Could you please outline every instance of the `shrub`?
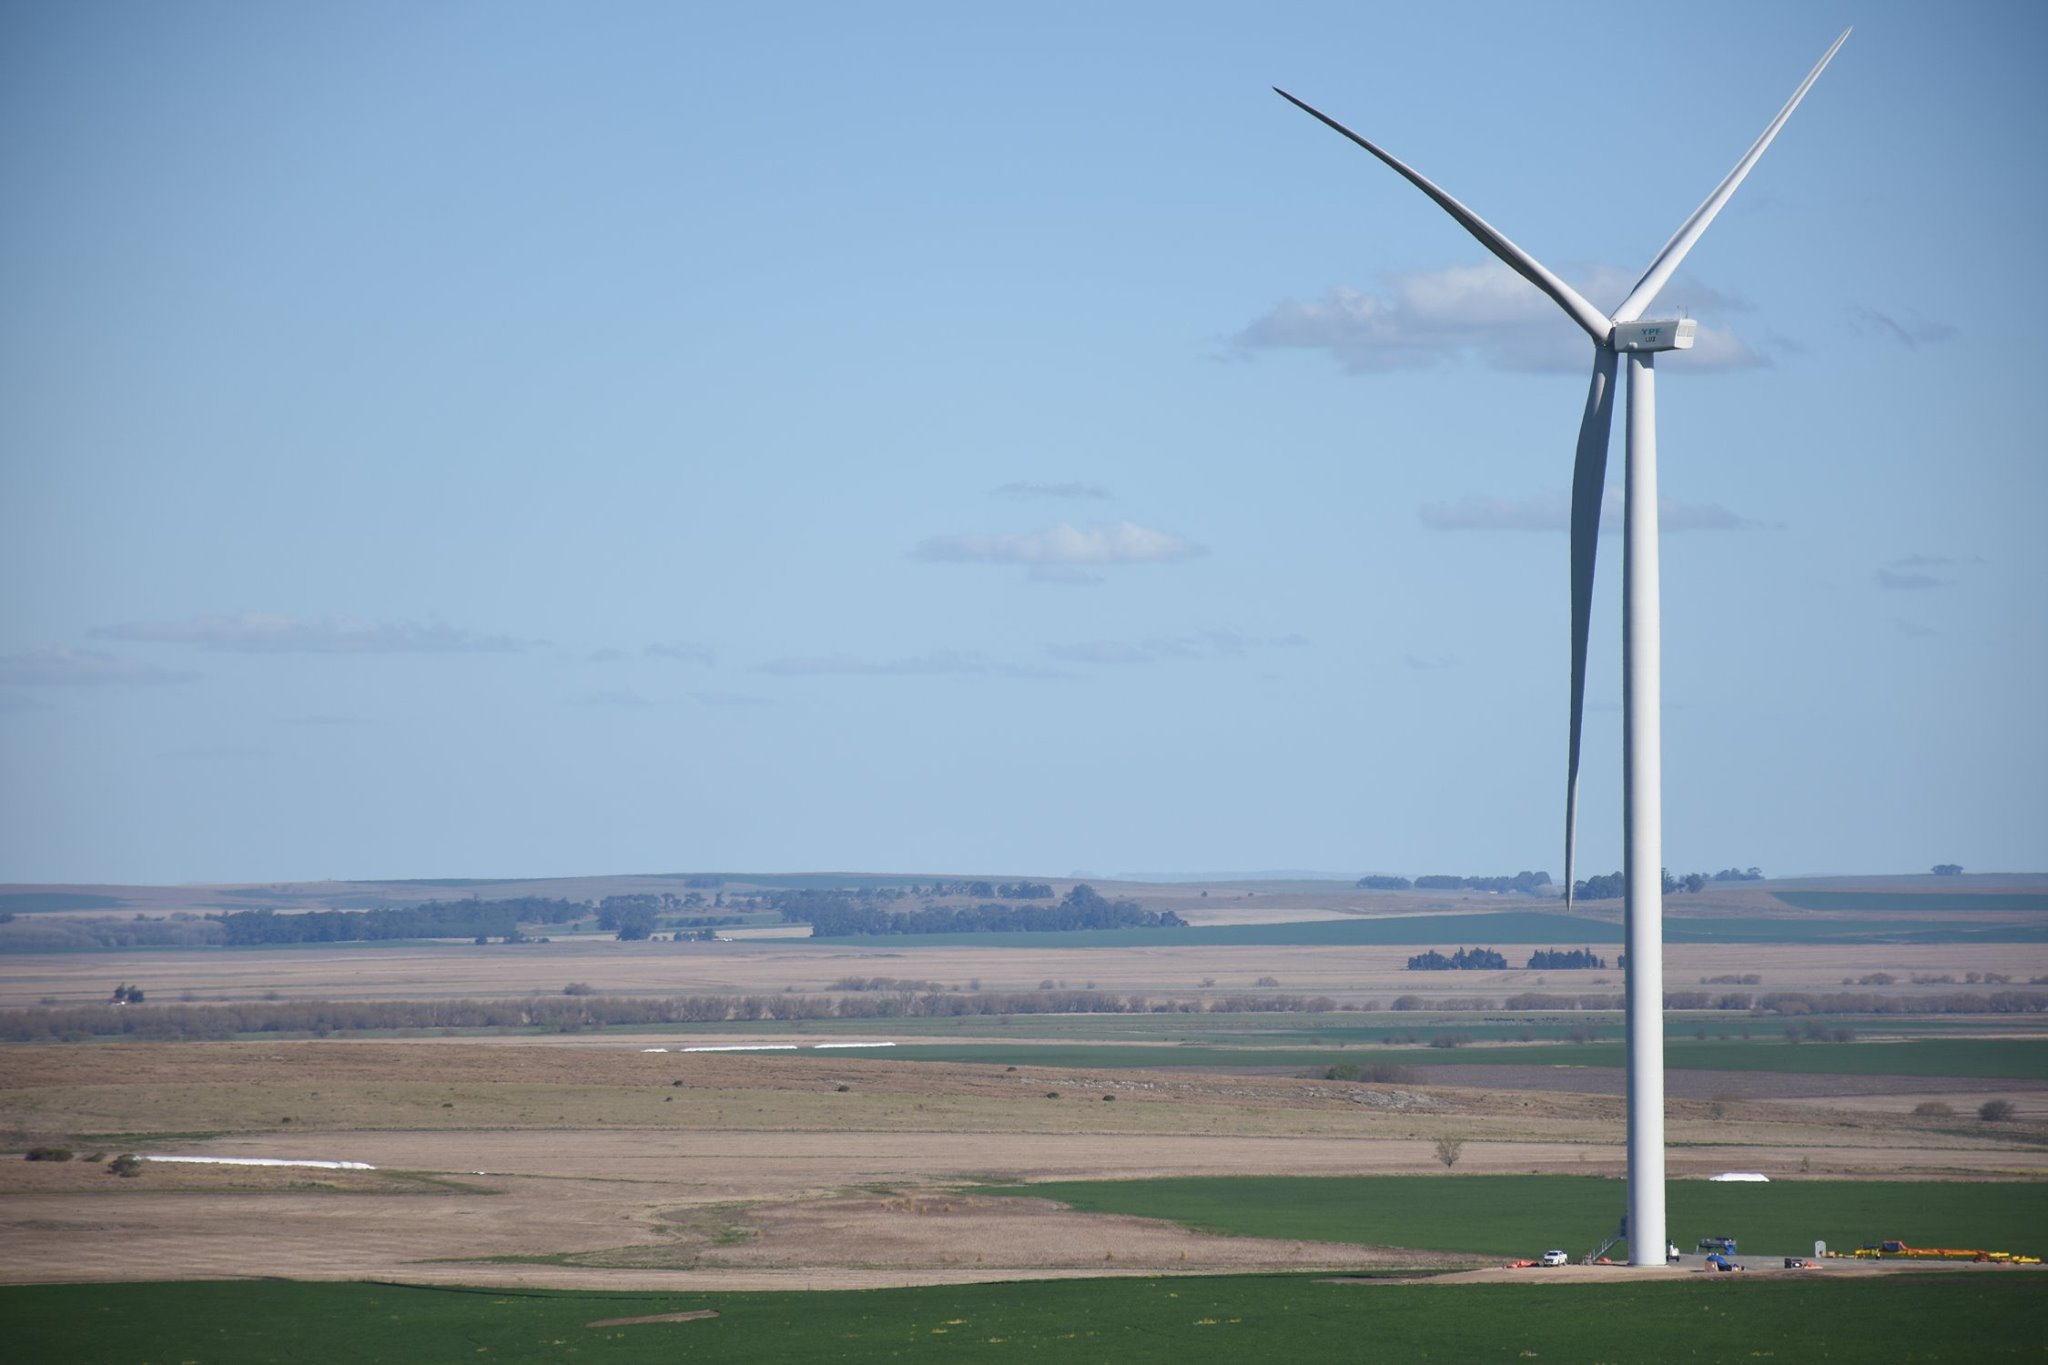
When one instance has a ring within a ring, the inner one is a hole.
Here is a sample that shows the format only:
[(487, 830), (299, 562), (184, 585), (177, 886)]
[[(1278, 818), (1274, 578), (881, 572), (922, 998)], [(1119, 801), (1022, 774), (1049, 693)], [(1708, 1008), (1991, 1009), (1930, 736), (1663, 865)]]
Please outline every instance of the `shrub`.
[(2012, 1103), (2002, 1099), (1993, 1099), (1979, 1107), (1978, 1116), (1983, 1122), (2002, 1122), (2009, 1121), (2015, 1117), (2016, 1111)]
[(1463, 1033), (1444, 1033), (1433, 1036), (1428, 1043), (1431, 1048), (1456, 1048), (1464, 1046), (1471, 1042), (1471, 1035)]
[(1952, 1106), (1945, 1102), (1937, 1100), (1929, 1100), (1916, 1105), (1912, 1112), (1917, 1116), (1930, 1117), (1952, 1117), (1955, 1111)]
[(25, 1154), (25, 1160), (33, 1161), (67, 1162), (73, 1160), (74, 1154), (71, 1149), (53, 1146), (37, 1146), (29, 1149)]
[(108, 1171), (118, 1176), (132, 1178), (140, 1175), (145, 1164), (145, 1159), (132, 1153), (122, 1153), (107, 1164)]
[(590, 984), (582, 982), (572, 982), (565, 985), (562, 989), (563, 996), (589, 996), (597, 994), (597, 988)]
[(1455, 1137), (1445, 1136), (1435, 1140), (1434, 1148), (1436, 1159), (1449, 1168), (1454, 1167), (1462, 1154), (1463, 1140)]

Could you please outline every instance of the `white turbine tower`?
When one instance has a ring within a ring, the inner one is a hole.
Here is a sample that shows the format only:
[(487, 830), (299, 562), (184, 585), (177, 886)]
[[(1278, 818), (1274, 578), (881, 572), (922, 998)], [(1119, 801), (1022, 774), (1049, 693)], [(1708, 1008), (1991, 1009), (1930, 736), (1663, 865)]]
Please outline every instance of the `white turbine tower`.
[(1654, 353), (1691, 347), (1697, 326), (1691, 319), (1643, 320), (1655, 297), (1736, 190), (1850, 34), (1843, 31), (1740, 161), (1667, 242), (1620, 306), (1608, 316), (1480, 217), (1399, 159), (1283, 90), (1276, 93), (1365, 149), (1430, 197), (1493, 254), (1555, 301), (1590, 337), (1596, 350), (1575, 461), (1570, 529), (1571, 664), (1564, 888), (1569, 910), (1575, 864), (1575, 826), (1589, 618), (1618, 358), (1628, 356), (1623, 637), (1628, 1195), (1626, 1230), (1631, 1265), (1663, 1265), (1666, 1249), (1664, 1119), (1661, 798), (1660, 641), (1654, 387)]

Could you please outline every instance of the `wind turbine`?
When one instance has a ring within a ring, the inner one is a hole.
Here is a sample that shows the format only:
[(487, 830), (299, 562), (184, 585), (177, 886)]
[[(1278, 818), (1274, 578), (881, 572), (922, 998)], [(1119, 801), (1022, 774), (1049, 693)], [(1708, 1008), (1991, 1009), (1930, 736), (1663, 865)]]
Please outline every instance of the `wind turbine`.
[(1372, 142), (1276, 86), (1276, 93), (1366, 150), (1425, 193), (1493, 254), (1557, 303), (1592, 339), (1595, 355), (1575, 459), (1570, 525), (1571, 661), (1566, 810), (1565, 890), (1567, 911), (1571, 903), (1588, 630), (1616, 373), (1621, 356), (1628, 360), (1623, 591), (1626, 1014), (1628, 1195), (1625, 1231), (1632, 1265), (1664, 1265), (1666, 1244), (1663, 1030), (1660, 642), (1654, 367), (1655, 353), (1692, 347), (1697, 325), (1691, 318), (1643, 320), (1656, 296), (1768, 147), (1850, 34), (1845, 28), (1744, 156), (1656, 255), (1639, 281), (1611, 316), (1602, 312), (1512, 241), (1434, 183)]

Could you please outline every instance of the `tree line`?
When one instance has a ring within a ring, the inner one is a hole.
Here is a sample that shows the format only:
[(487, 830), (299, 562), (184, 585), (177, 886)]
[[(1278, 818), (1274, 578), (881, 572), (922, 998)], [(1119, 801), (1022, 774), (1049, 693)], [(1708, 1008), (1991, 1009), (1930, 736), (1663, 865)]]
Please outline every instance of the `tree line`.
[(1547, 871), (1525, 871), (1509, 876), (1466, 876), (1434, 874), (1419, 876), (1413, 879), (1398, 875), (1372, 874), (1359, 878), (1354, 885), (1359, 889), (1397, 891), (1413, 889), (1422, 890), (1470, 890), (1503, 894), (1512, 893), (1535, 895), (1553, 883)]
[(1172, 911), (1150, 912), (1131, 900), (1108, 900), (1086, 884), (1078, 884), (1055, 906), (1020, 906), (991, 901), (969, 906), (939, 906), (897, 911), (841, 893), (825, 892), (778, 893), (771, 900), (786, 922), (811, 924), (813, 937), (829, 937), (1000, 932), (1050, 932), (1084, 930), (1185, 927), (1186, 921)]
[[(1435, 949), (1407, 958), (1407, 971), (1504, 970), (1508, 968), (1506, 957), (1495, 950), (1480, 948), (1466, 949), (1462, 947), (1448, 956)], [(1533, 952), (1527, 963), (1528, 970), (1606, 969), (1607, 963), (1588, 948), (1569, 950), (1540, 949)]]
[[(705, 995), (650, 998), (595, 994), (452, 1001), (330, 1001), (56, 1006), (0, 1010), (0, 1042), (74, 1041), (110, 1035), (145, 1040), (220, 1039), (252, 1034), (311, 1034), (410, 1029), (536, 1029), (566, 1031), (628, 1025), (1003, 1015), (1379, 1011), (1376, 1001), (1341, 1005), (1325, 996), (1236, 993), (1203, 999), (1058, 989), (1027, 992), (888, 991), (840, 995)], [(2009, 1014), (2048, 1014), (2048, 992), (2013, 990), (1936, 996), (1891, 996), (1863, 994), (1667, 992), (1666, 1009), (1744, 1011), (1754, 1016)], [(1397, 997), (1389, 1007), (1399, 1011), (1619, 1011), (1624, 1003), (1620, 994), (1574, 996), (1528, 993), (1495, 999)]]
[[(1763, 880), (1764, 874), (1758, 867), (1744, 869), (1731, 868), (1712, 873), (1692, 873), (1677, 877), (1667, 869), (1661, 869), (1661, 881), (1663, 894), (1697, 893), (1710, 883)], [(1586, 901), (1623, 898), (1626, 893), (1624, 873), (1617, 871), (1603, 876), (1596, 876), (1575, 882), (1573, 889), (1574, 899)]]
[(522, 925), (568, 924), (588, 916), (593, 908), (589, 903), (536, 897), (524, 897), (501, 900), (433, 901), (410, 907), (282, 913), (272, 909), (227, 912), (217, 917), (227, 945), (323, 943), (482, 936), (520, 937)]

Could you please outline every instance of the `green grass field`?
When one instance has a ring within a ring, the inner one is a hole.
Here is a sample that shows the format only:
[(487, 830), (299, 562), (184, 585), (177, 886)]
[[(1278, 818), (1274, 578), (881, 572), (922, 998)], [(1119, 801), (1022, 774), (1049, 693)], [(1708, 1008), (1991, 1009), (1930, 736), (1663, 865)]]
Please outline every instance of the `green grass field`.
[[(1625, 1063), (1624, 1043), (1548, 1043), (1514, 1047), (1476, 1045), (1408, 1049), (1172, 1046), (989, 1042), (900, 1044), (887, 1053), (892, 1059), (1113, 1069), (1272, 1067), (1314, 1071), (1341, 1064), (1426, 1066), (1505, 1065), (1621, 1068)], [(2030, 1079), (2048, 1075), (2048, 1041), (2031, 1039), (1935, 1039), (1845, 1044), (1788, 1044), (1779, 1036), (1773, 1040), (1666, 1040), (1666, 1067), (1674, 1070), (1759, 1071), (1819, 1074), (1934, 1076), (1979, 1079)], [(1417, 1037), (1470, 1031), (1459, 1025), (1416, 1028)]]
[[(1429, 947), (1536, 945), (1557, 947), (1618, 944), (1623, 940), (1620, 922), (1545, 911), (1505, 910), (1489, 913), (1372, 917), (1265, 924), (1240, 924), (1174, 928), (1024, 933), (977, 933), (832, 937), (790, 942), (913, 950), (919, 947), (1052, 948), (1255, 945), (1363, 945)], [(2048, 923), (1972, 922), (1957, 915), (1927, 921), (1835, 920), (1670, 915), (1665, 921), (1665, 939), (1671, 943), (1860, 944), (1891, 942), (2048, 942)]]
[[(2039, 1360), (2048, 1326), (2041, 1276), (2011, 1271), (1833, 1281), (1690, 1276), (1671, 1284), (1500, 1285), (1334, 1284), (1301, 1277), (1150, 1278), (1038, 1282), (831, 1293), (612, 1294), (505, 1292), (344, 1283), (222, 1282), (11, 1287), (0, 1290), (12, 1357), (41, 1363), (182, 1362), (211, 1365), (488, 1361), (663, 1362), (899, 1362), (968, 1360), (1193, 1365), (1254, 1361), (1645, 1362), (1745, 1362), (1759, 1359), (1905, 1362)], [(604, 1319), (707, 1310), (717, 1318), (592, 1328)]]
[[(1486, 1257), (1533, 1256), (1549, 1247), (1564, 1247), (1576, 1257), (1590, 1249), (1616, 1226), (1625, 1205), (1625, 1182), (1596, 1176), (1450, 1176), (1440, 1177), (1229, 1177), (1051, 1183), (979, 1188), (976, 1193), (1049, 1198), (1085, 1211), (1159, 1218), (1226, 1234), (1462, 1252)], [(1757, 1184), (1686, 1180), (1667, 1184), (1670, 1238), (1687, 1251), (1703, 1236), (1735, 1236), (1747, 1255), (1808, 1254), (1817, 1239), (1840, 1251), (1891, 1237), (1919, 1246), (1958, 1247), (2035, 1254), (2048, 1253), (2048, 1184), (1998, 1182), (1783, 1181)]]
[(1965, 912), (2026, 911), (2048, 914), (2048, 892), (1917, 892), (1778, 890), (1771, 893), (1777, 900), (1800, 909), (1859, 912), (1880, 911), (1935, 912), (1961, 911)]

